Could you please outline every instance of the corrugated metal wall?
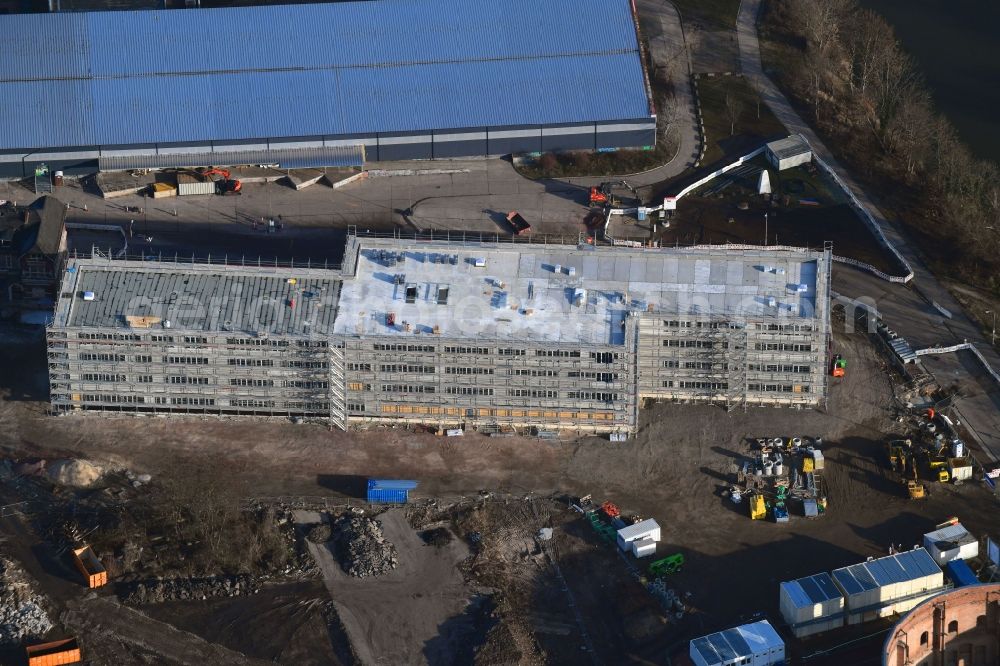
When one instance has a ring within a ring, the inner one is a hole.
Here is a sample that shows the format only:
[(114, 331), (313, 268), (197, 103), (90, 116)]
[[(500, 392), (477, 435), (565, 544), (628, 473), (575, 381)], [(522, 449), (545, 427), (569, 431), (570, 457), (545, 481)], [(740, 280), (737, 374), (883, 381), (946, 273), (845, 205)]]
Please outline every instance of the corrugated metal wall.
[[(451, 128), (563, 124), (650, 117), (636, 37), (628, 0), (551, 0), (545, 3), (487, 0), (382, 0), (370, 2), (174, 11), (107, 12), (0, 17), (5, 38), (0, 44), (0, 150), (89, 145), (112, 146), (130, 144), (442, 130)], [(556, 134), (542, 138), (542, 149), (576, 148), (580, 138)], [(614, 81), (614, 94), (594, 94), (592, 81)], [(405, 157), (414, 151), (401, 145), (388, 151)]]

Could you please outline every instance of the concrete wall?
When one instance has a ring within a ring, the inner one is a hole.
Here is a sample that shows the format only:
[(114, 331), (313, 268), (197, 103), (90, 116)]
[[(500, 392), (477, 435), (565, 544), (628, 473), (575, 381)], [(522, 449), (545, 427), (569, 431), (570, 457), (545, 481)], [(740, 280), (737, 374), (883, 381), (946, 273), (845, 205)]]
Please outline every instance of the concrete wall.
[(0, 178), (21, 178), (32, 175), (36, 166), (45, 163), (53, 170), (62, 170), (68, 175), (82, 175), (98, 171), (98, 161), (102, 156), (217, 152), (243, 150), (260, 150), (352, 145), (365, 145), (368, 161), (388, 161), (466, 157), (550, 151), (645, 148), (656, 145), (656, 117), (645, 118), (545, 126), (523, 126), (429, 130), (421, 132), (267, 138), (236, 141), (77, 147), (54, 147), (43, 152), (6, 151), (0, 155)]

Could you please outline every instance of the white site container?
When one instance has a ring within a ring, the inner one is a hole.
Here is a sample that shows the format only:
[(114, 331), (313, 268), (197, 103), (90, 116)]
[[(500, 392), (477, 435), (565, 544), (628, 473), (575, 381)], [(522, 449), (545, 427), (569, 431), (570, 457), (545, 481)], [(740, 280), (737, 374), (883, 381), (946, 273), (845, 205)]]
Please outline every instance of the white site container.
[(961, 524), (957, 523), (931, 532), (924, 535), (923, 540), (924, 547), (939, 566), (956, 559), (968, 560), (977, 557), (979, 553), (979, 540), (969, 533)]
[(735, 665), (758, 666), (772, 666), (785, 663), (785, 649), (784, 642), (766, 619), (757, 622), (729, 629), (692, 640), (689, 644), (689, 656), (694, 666), (730, 666)]
[(213, 195), (216, 191), (216, 185), (211, 179), (201, 180), (191, 174), (181, 173), (177, 175), (177, 192), (179, 196), (198, 195)]
[(639, 539), (631, 542), (632, 552), (636, 558), (641, 558), (654, 555), (656, 552), (656, 541), (649, 539)]
[(812, 152), (807, 143), (800, 136), (796, 135), (779, 140), (771, 142), (766, 145), (766, 156), (769, 162), (780, 171), (807, 163), (812, 160)]
[(815, 575), (781, 583), (779, 590), (780, 601), (779, 605), (782, 616), (794, 635), (800, 638), (838, 628), (843, 626), (845, 602), (843, 594), (828, 573), (820, 573)]
[(960, 481), (971, 480), (972, 476), (972, 467), (970, 458), (949, 458), (949, 471), (952, 481)]
[(632, 525), (630, 525), (618, 530), (617, 535), (617, 542), (620, 549), (624, 551), (631, 550), (631, 542), (638, 540), (649, 539), (655, 542), (660, 540), (661, 532), (660, 527), (654, 519), (648, 519)]
[(822, 452), (815, 448), (812, 452), (812, 456), (814, 460), (814, 469), (818, 471), (823, 470), (825, 465), (825, 460)]
[(918, 547), (911, 550), (845, 567), (832, 571), (832, 577), (844, 595), (848, 625), (859, 624), (906, 612), (926, 598), (942, 590), (944, 585), (943, 573), (927, 550)]

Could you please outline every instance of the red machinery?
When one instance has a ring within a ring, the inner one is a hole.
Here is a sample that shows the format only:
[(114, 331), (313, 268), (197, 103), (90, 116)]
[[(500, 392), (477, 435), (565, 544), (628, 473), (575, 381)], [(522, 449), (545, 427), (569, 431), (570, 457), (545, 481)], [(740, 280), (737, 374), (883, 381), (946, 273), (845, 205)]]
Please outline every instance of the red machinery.
[(638, 194), (634, 187), (626, 181), (603, 182), (598, 186), (591, 187), (589, 193), (589, 202), (591, 206), (610, 206), (615, 207), (621, 205), (621, 200), (613, 194), (613, 188), (620, 186), (628, 190), (638, 199)]
[(200, 173), (204, 176), (218, 175), (222, 176), (221, 180), (216, 181), (217, 189), (219, 193), (224, 195), (231, 194), (241, 194), (242, 182), (238, 180), (231, 179), (231, 172), (225, 169), (221, 169), (213, 167)]
[(609, 501), (605, 501), (601, 506), (602, 511), (611, 519), (618, 518), (621, 514), (619, 508), (613, 503)]

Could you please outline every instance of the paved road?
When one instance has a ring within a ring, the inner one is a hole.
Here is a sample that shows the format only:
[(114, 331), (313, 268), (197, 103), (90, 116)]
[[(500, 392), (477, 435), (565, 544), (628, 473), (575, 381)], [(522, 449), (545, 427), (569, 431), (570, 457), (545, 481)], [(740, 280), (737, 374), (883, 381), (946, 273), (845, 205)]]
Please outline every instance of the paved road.
[[(994, 368), (1000, 368), (1000, 357), (983, 336), (979, 327), (966, 314), (958, 302), (932, 274), (902, 230), (888, 220), (848, 171), (835, 158), (812, 128), (798, 115), (776, 85), (764, 73), (761, 62), (756, 23), (762, 0), (743, 0), (739, 11), (737, 29), (743, 74), (757, 81), (764, 101), (789, 132), (802, 134), (810, 143), (816, 155), (828, 164), (876, 219), (888, 239), (910, 263), (915, 276), (911, 287), (887, 286), (874, 278), (859, 280), (854, 276), (854, 291), (845, 291), (837, 284), (834, 288), (844, 295), (856, 298), (878, 293), (886, 303), (889, 312), (899, 290), (914, 289), (925, 304), (919, 311), (902, 313), (896, 318), (889, 316), (886, 320), (905, 337), (914, 341), (918, 347), (939, 343), (944, 346), (966, 341), (974, 343)], [(989, 384), (979, 383), (980, 389), (957, 403), (959, 412), (996, 458), (1000, 460), (1000, 433), (997, 429), (997, 410), (1000, 403), (1000, 389), (989, 390)], [(943, 317), (931, 304), (935, 302), (953, 314), (951, 319)], [(948, 378), (938, 378), (947, 386)]]
[[(210, 195), (179, 197), (155, 200), (135, 195), (107, 200), (83, 188), (73, 179), (55, 190), (54, 196), (71, 205), (68, 222), (123, 224), (135, 219), (137, 233), (148, 224), (158, 224), (183, 230), (185, 225), (200, 224), (219, 230), (252, 230), (252, 221), (280, 215), (288, 227), (343, 228), (353, 224), (361, 228), (455, 230), (510, 233), (504, 217), (509, 210), (520, 210), (537, 233), (577, 235), (588, 212), (586, 186), (551, 180), (533, 181), (522, 178), (507, 160), (479, 159), (415, 163), (416, 176), (374, 177), (335, 190), (321, 183), (298, 192), (283, 183), (245, 183), (243, 196), (225, 197)], [(29, 203), (37, 196), (16, 182), (1, 182), (0, 198)], [(455, 173), (434, 173), (444, 165)], [(142, 215), (127, 208), (144, 209)]]

